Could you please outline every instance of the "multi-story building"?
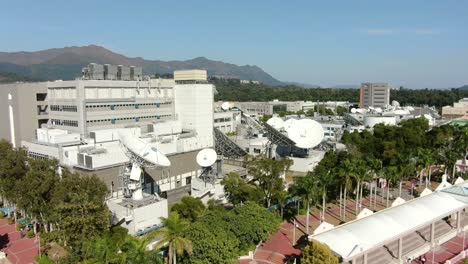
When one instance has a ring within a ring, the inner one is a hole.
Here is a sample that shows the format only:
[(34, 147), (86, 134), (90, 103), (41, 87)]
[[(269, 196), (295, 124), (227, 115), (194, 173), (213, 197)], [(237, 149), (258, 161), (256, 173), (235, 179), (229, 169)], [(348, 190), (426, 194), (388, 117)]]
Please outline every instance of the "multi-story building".
[(90, 131), (115, 128), (122, 128), (132, 126), (142, 127), (143, 132), (147, 132), (148, 125), (158, 121), (172, 120), (175, 118), (173, 88), (175, 84), (173, 80), (156, 80), (136, 81), (90, 80), (59, 81), (47, 83), (47, 88), (50, 124), (52, 127), (78, 133), (83, 137), (89, 136)]
[(0, 137), (9, 141), (16, 147), (21, 145), (21, 140), (31, 140), (35, 139), (35, 130), (48, 122), (47, 82), (39, 83), (20, 83), (4, 84), (0, 85), (0, 120), (2, 125), (0, 127)]
[(222, 132), (225, 133), (229, 133), (236, 132), (236, 127), (240, 122), (240, 112), (238, 111), (221, 111), (219, 112), (215, 112), (214, 115), (214, 127), (218, 129)]
[(379, 107), (383, 108), (390, 104), (390, 87), (388, 83), (362, 83), (360, 90), (360, 108), (368, 108), (369, 106), (374, 107)]
[(453, 104), (453, 106), (446, 106), (442, 107), (442, 117), (446, 119), (451, 119), (455, 118), (462, 119), (468, 119), (468, 98), (464, 98)]
[(0, 123), (4, 124), (0, 129), (0, 137), (15, 143), (16, 147), (22, 146), (26, 148), (30, 156), (36, 158), (55, 158), (63, 166), (83, 174), (95, 174), (103, 180), (112, 192), (122, 187), (119, 177), (123, 164), (127, 164), (130, 160), (129, 154), (119, 141), (119, 129), (125, 129), (168, 157), (173, 166), (145, 169), (145, 191), (167, 197), (170, 203), (191, 192), (191, 184), (202, 171), (195, 159), (199, 150), (214, 145), (213, 85), (207, 83), (206, 71), (201, 71), (177, 71), (173, 80), (162, 79), (126, 80), (107, 80), (99, 75), (99, 79), (90, 79), (94, 74), (78, 80), (32, 83), (10, 84), (2, 86), (0, 99), (4, 108), (0, 115)]

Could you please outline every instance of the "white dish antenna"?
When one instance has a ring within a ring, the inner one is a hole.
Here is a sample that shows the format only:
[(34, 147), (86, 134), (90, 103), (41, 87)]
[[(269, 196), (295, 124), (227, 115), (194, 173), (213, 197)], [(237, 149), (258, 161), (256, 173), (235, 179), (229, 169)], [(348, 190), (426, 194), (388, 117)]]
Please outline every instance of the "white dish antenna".
[(284, 123), (284, 129), (287, 131), (291, 128), (292, 124), (298, 121), (299, 120), (297, 120), (293, 118), (289, 118), (291, 119), (287, 119)]
[(383, 112), (382, 108), (381, 108), (378, 107), (373, 110), (377, 113), (382, 113)]
[(222, 109), (226, 111), (229, 110), (230, 106), (229, 102), (223, 102), (221, 106)]
[(357, 111), (357, 109), (355, 108), (351, 108), (351, 113), (356, 113)]
[(288, 137), (295, 142), (297, 147), (307, 149), (313, 148), (314, 147), (321, 143), (324, 138), (324, 131), (320, 123), (310, 119), (302, 119), (292, 124), (288, 132)]
[(147, 162), (157, 166), (166, 167), (171, 166), (171, 163), (167, 157), (155, 147), (153, 147), (146, 142), (137, 137), (127, 133), (120, 131), (119, 136), (121, 143), (133, 154)]
[(210, 148), (205, 148), (198, 153), (196, 159), (199, 166), (204, 167), (209, 167), (213, 165), (216, 161), (217, 159), (217, 155), (216, 151)]
[(284, 125), (284, 121), (281, 118), (277, 117), (271, 117), (267, 122), (267, 124), (273, 127), (274, 129), (279, 130), (283, 129)]
[(396, 107), (400, 107), (400, 103), (398, 101), (394, 100), (393, 100), (391, 104), (392, 106)]

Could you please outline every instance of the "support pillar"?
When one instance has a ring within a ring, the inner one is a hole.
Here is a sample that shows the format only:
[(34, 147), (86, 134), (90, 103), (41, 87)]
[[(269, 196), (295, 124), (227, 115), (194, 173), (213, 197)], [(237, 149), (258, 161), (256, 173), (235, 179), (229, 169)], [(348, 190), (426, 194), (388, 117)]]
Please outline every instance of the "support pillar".
[(461, 230), (461, 223), (462, 211), (460, 210), (461, 211), (457, 211), (457, 220), (456, 224), (457, 232), (460, 232)]
[(367, 264), (367, 257), (368, 257), (366, 252), (363, 256), (363, 264)]
[(398, 240), (398, 259), (400, 263), (403, 263), (402, 257), (403, 247), (403, 239), (401, 236)]
[(430, 235), (431, 249), (434, 245), (435, 239), (435, 224), (433, 221), (431, 224), (431, 231)]
[(354, 264), (356, 264), (356, 258), (353, 258), (351, 263)]

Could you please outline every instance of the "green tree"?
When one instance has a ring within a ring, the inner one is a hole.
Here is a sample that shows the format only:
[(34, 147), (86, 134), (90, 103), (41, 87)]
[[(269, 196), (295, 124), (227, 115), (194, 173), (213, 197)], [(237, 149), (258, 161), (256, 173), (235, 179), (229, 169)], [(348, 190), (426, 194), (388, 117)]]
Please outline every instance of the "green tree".
[(338, 264), (338, 259), (332, 252), (328, 246), (319, 242), (315, 240), (314, 240), (307, 246), (306, 246), (302, 254), (301, 261), (302, 264)]
[(261, 241), (265, 241), (271, 233), (277, 231), (281, 221), (276, 215), (257, 204), (252, 202), (248, 202), (243, 205), (234, 208), (226, 217), (228, 224), (226, 227), (230, 227), (235, 236), (239, 239), (240, 245), (240, 250), (245, 252), (252, 248)]
[[(193, 252), (190, 256), (184, 255), (181, 260), (181, 263), (188, 263), (195, 264), (210, 263), (231, 264), (239, 257), (239, 241), (233, 233), (225, 226), (209, 221), (212, 225), (211, 226), (204, 221), (195, 221), (184, 233), (184, 237), (189, 240), (193, 241)], [(225, 223), (221, 218), (215, 217), (216, 221), (221, 223)], [(200, 218), (202, 219), (211, 217), (211, 213)], [(223, 215), (222, 213), (218, 212), (219, 216)]]
[(3, 198), (7, 203), (11, 205), (15, 205), (18, 201), (20, 197), (21, 193), (21, 188), (22, 186), (17, 183), (24, 177), (28, 169), (27, 166), (27, 155), (24, 149), (13, 149), (12, 145), (5, 140), (0, 140), (0, 191)]
[(156, 248), (165, 247), (167, 243), (168, 251), (168, 263), (176, 263), (177, 259), (177, 255), (181, 255), (185, 252), (192, 255), (192, 244), (191, 240), (183, 237), (184, 230), (188, 228), (189, 224), (188, 222), (181, 219), (180, 218), (177, 212), (171, 212), (167, 218), (161, 217), (163, 228), (153, 231), (149, 235), (148, 233), (148, 238), (152, 238), (161, 237), (161, 238), (156, 244)]
[(205, 212), (206, 208), (202, 201), (199, 199), (195, 198), (191, 196), (186, 196), (182, 198), (180, 202), (175, 204), (171, 207), (171, 211), (173, 212), (177, 212), (182, 219), (189, 220), (187, 221), (193, 222), (198, 218)]
[(316, 206), (319, 200), (320, 194), (320, 190), (315, 179), (309, 175), (309, 176), (300, 177), (296, 177), (294, 183), (290, 188), (290, 193), (296, 196), (300, 197), (306, 207), (306, 233), (309, 234), (309, 226), (310, 210), (310, 206)]
[(53, 206), (53, 214), (52, 219), (55, 223), (56, 229), (48, 237), (58, 239), (61, 244), (69, 247), (75, 252), (79, 253), (83, 242), (93, 239), (106, 230), (107, 230), (109, 222), (109, 212), (105, 204), (105, 198), (107, 193), (107, 189), (103, 182), (95, 176), (83, 176), (63, 170), (61, 182), (57, 186), (52, 198), (50, 206)]
[(260, 189), (263, 193), (264, 199), (267, 207), (271, 207), (271, 202), (275, 194), (285, 189), (284, 182), (281, 176), (286, 173), (286, 172), (292, 164), (292, 160), (287, 159), (277, 160), (270, 159), (259, 156), (252, 159), (253, 160), (248, 161), (247, 166), (250, 174), (254, 179), (255, 182), (257, 182)]
[(238, 173), (234, 172), (230, 172), (221, 182), (221, 184), (224, 185), (224, 190), (227, 198), (229, 202), (230, 202), (234, 205), (238, 205), (247, 201), (252, 201), (257, 202), (262, 199), (262, 192), (257, 186), (252, 184), (246, 183), (244, 179), (240, 177)]
[(37, 224), (38, 222), (46, 224), (43, 226), (47, 227), (54, 209), (51, 206), (52, 198), (57, 184), (59, 184), (60, 179), (57, 173), (58, 163), (56, 160), (30, 160), (28, 163), (28, 170), (24, 177), (20, 179), (18, 185), (21, 186), (19, 191), (20, 193), (17, 206), (23, 209), (34, 218), (34, 231), (36, 234), (37, 228)]

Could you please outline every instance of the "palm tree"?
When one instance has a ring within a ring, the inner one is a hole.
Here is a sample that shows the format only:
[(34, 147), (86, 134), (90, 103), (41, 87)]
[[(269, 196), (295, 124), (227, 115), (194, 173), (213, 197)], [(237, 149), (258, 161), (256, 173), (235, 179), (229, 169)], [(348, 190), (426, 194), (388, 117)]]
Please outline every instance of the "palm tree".
[(434, 162), (433, 155), (431, 151), (431, 150), (424, 148), (418, 148), (417, 153), (417, 158), (418, 170), (420, 170), (419, 184), (422, 185), (422, 181), (423, 175), (425, 170), (429, 170), (428, 171), (427, 175), (431, 174), (430, 173), (431, 168), (430, 167), (433, 163)]
[(363, 186), (362, 188), (361, 184), (368, 179), (368, 171), (367, 166), (363, 159), (356, 159), (354, 162), (354, 166), (352, 167), (353, 173), (353, 175), (357, 183), (356, 196), (356, 204), (355, 202), (356, 208), (356, 217), (359, 212), (359, 206), (361, 203), (362, 196), (362, 192)]
[(187, 239), (182, 236), (182, 232), (189, 226), (188, 222), (180, 219), (179, 215), (175, 212), (171, 212), (167, 218), (161, 217), (163, 228), (156, 230), (147, 235), (149, 239), (156, 238), (161, 238), (156, 244), (156, 248), (159, 248), (167, 246), (168, 248), (168, 263), (172, 263), (176, 264), (177, 255), (181, 255), (185, 252), (191, 255), (192, 251), (192, 245), (191, 241)]
[(344, 200), (343, 209), (343, 220), (346, 221), (346, 215), (347, 199), (347, 195), (349, 191), (352, 187), (352, 179), (354, 176), (354, 166), (353, 162), (349, 159), (346, 159), (338, 170), (339, 170), (339, 174), (342, 175), (343, 179), (344, 190), (343, 193)]
[(333, 184), (334, 178), (333, 173), (332, 175), (331, 170), (330, 170), (326, 172), (325, 171), (319, 172), (316, 173), (315, 177), (317, 177), (317, 182), (322, 194), (322, 217), (320, 220), (322, 223), (322, 220), (325, 221), (326, 201), (328, 188)]
[(390, 188), (392, 182), (397, 178), (398, 174), (398, 168), (395, 166), (387, 166), (383, 171), (384, 176), (387, 182), (386, 186), (387, 188), (387, 201), (386, 205), (388, 208), (389, 204), (389, 200)]
[(316, 205), (318, 198), (319, 191), (316, 180), (310, 175), (308, 175), (304, 177), (297, 177), (295, 184), (291, 188), (291, 193), (297, 196), (301, 197), (306, 206), (306, 233), (309, 234), (309, 225), (310, 205)]
[[(372, 181), (376, 180), (375, 181), (375, 187), (374, 194), (375, 192), (374, 203), (374, 209), (377, 201), (377, 190), (378, 186), (377, 181), (379, 177), (378, 175), (381, 173), (382, 169), (382, 160), (375, 158), (371, 158), (367, 160), (367, 162), (370, 168), (369, 174), (372, 178)], [(371, 191), (370, 201), (371, 207), (372, 205), (372, 193)], [(383, 189), (382, 192), (383, 194)]]

